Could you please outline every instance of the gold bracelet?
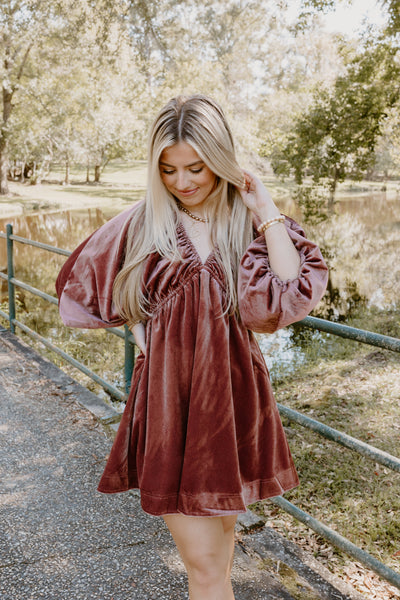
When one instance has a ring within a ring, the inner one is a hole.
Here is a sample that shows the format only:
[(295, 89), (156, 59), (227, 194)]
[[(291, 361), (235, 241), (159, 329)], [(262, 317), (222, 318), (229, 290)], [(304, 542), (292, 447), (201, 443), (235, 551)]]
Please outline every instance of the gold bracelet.
[(278, 223), (283, 223), (285, 220), (285, 216), (281, 214), (281, 215), (263, 222), (258, 226), (257, 231), (260, 233), (265, 233), (266, 230), (271, 226)]

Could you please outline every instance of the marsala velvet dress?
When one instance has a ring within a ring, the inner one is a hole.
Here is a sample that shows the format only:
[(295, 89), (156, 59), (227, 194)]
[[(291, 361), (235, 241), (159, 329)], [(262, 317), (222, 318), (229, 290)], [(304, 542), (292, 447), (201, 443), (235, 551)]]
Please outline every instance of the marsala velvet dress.
[[(270, 269), (264, 235), (256, 236), (241, 260), (238, 287), (240, 317), (223, 315), (226, 293), (224, 278), (213, 251), (203, 264), (181, 223), (177, 227), (177, 240), (184, 262), (172, 264), (155, 253), (149, 256), (144, 270), (144, 288), (152, 308), (152, 316), (146, 323), (146, 354), (138, 356), (134, 370), (131, 390), (113, 446), (98, 488), (103, 493), (113, 493), (139, 487), (143, 511), (155, 515), (174, 513), (202, 516), (214, 516), (244, 512), (247, 505), (261, 499), (279, 495), (297, 485), (298, 479), (272, 392), (266, 364), (252, 332), (272, 332), (305, 317), (321, 298), (327, 282), (327, 268), (316, 245), (306, 239), (302, 230), (293, 220), (287, 218), (286, 227), (301, 257), (300, 274), (295, 280), (281, 281)], [(57, 281), (61, 318), (67, 326), (92, 328), (121, 325), (124, 321), (114, 312), (112, 304), (112, 285), (123, 260), (126, 231), (135, 209), (130, 209), (109, 221), (76, 249), (62, 268)]]

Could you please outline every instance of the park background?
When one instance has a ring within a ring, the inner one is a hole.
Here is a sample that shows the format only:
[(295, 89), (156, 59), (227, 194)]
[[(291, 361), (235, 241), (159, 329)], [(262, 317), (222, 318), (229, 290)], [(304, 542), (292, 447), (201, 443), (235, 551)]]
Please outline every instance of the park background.
[[(263, 1), (123, 0), (110, 3), (102, 0), (0, 1), (2, 109), (0, 117), (0, 231), (10, 222), (19, 235), (72, 250), (83, 238), (114, 215), (144, 196), (146, 181), (146, 139), (149, 126), (158, 109), (173, 95), (203, 92), (215, 97), (223, 106), (234, 131), (240, 163), (263, 177), (282, 211), (301, 221), (309, 237), (318, 242), (330, 267), (329, 290), (313, 314), (399, 338), (398, 300), (400, 292), (399, 248), (400, 244), (400, 78), (399, 41), (400, 1), (391, 0), (364, 3), (334, 0)], [(271, 336), (259, 336), (279, 401), (398, 456), (400, 448), (398, 359), (394, 353), (369, 348), (322, 333), (291, 327)], [(399, 477), (384, 468), (372, 465), (292, 425), (285, 424), (303, 485), (287, 497), (395, 569), (400, 561)], [(123, 349), (102, 332), (81, 332), (62, 327), (55, 309), (19, 289), (17, 297), (19, 319), (116, 384), (123, 385)], [(300, 543), (357, 587), (372, 598), (399, 598), (395, 591), (270, 505), (261, 503), (256, 508), (283, 534)], [(62, 258), (22, 247), (16, 248), (16, 276), (52, 294)], [(334, 26), (328, 16), (347, 6), (350, 21)], [(5, 243), (0, 244), (0, 269), (6, 271)], [(59, 364), (79, 380), (83, 378), (75, 369)], [(6, 288), (1, 287), (0, 303), (6, 307)], [(103, 392), (92, 383), (85, 382), (95, 393)], [(352, 8), (362, 12), (355, 23)]]

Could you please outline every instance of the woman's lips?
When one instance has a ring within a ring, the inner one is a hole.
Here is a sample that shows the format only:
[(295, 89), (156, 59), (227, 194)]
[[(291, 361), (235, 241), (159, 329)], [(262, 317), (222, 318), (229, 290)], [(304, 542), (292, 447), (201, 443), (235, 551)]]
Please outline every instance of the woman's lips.
[(195, 189), (183, 191), (179, 190), (177, 190), (177, 193), (182, 196), (186, 197), (194, 195), (197, 192), (198, 188), (195, 188)]

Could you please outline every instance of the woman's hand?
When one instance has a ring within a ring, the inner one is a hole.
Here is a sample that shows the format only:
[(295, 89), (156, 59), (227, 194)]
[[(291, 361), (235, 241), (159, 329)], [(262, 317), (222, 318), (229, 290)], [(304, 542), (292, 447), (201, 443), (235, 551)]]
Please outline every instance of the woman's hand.
[(135, 339), (135, 341), (137, 345), (143, 354), (146, 354), (146, 335), (144, 323), (140, 322), (132, 326), (130, 329)]
[(273, 201), (269, 192), (259, 178), (247, 171), (243, 171), (244, 181), (244, 188), (237, 188), (241, 196), (244, 203), (253, 213), (259, 217), (262, 222), (273, 218), (279, 216), (280, 212)]

